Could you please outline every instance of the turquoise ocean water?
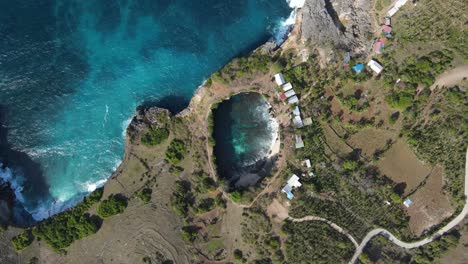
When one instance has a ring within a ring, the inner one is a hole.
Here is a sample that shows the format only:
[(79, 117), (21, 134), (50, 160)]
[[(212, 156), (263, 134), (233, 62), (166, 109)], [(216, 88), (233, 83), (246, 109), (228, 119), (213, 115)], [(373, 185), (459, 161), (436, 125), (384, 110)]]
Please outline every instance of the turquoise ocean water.
[(0, 0), (0, 96), (0, 110), (5, 117), (4, 128), (10, 148), (27, 154), (40, 168), (33, 178), (21, 168), (26, 165), (8, 161), (8, 157), (0, 157), (0, 178), (11, 183), (15, 189), (19, 203), (38, 221), (72, 205), (85, 194), (102, 185), (120, 163), (124, 150), (124, 132), (137, 106), (144, 103), (166, 106), (178, 111), (187, 104), (196, 89), (207, 77), (234, 57), (247, 53), (258, 45), (284, 31), (284, 23), (293, 11), (284, 0), (81, 0)]

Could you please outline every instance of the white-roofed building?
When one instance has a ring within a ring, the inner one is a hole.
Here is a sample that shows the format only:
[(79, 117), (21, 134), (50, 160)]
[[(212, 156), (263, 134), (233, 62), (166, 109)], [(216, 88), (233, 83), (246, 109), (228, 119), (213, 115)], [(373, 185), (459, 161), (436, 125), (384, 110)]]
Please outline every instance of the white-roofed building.
[(394, 5), (387, 13), (388, 16), (391, 17), (396, 13), (398, 12), (400, 8), (408, 2), (408, 0), (397, 0)]
[(397, 0), (394, 6), (399, 8), (406, 4), (408, 1), (409, 0)]
[(308, 117), (309, 118), (305, 118), (303, 121), (304, 126), (308, 126), (312, 124), (312, 118)]
[(304, 126), (302, 120), (300, 116), (294, 116), (293, 121), (294, 125), (298, 128), (302, 128)]
[(283, 91), (285, 91), (285, 92), (292, 89), (293, 88), (291, 83), (288, 82), (288, 83), (283, 84), (282, 87)]
[(299, 102), (299, 100), (297, 96), (293, 96), (289, 98), (288, 101), (289, 104), (294, 104)]
[(299, 181), (299, 177), (297, 175), (293, 174), (287, 182), (287, 184), (293, 187), (293, 188), (297, 188), (302, 186), (302, 185)]
[(294, 107), (293, 112), (294, 116), (300, 116), (301, 113), (300, 112), (299, 106), (295, 106), (295, 109)]
[(292, 192), (293, 188), (298, 188), (302, 186), (303, 185), (299, 182), (299, 178), (297, 175), (293, 174), (287, 182), (286, 187), (285, 185), (281, 191), (284, 193), (286, 193), (288, 199), (290, 200), (294, 198), (294, 196)]
[(296, 94), (294, 90), (292, 89), (289, 90), (284, 93), (287, 98), (288, 98), (295, 95)]
[(370, 60), (367, 64), (367, 66), (369, 66), (372, 70), (378, 74), (380, 74), (382, 72), (383, 68), (383, 66), (379, 64), (379, 63), (374, 60)]
[(285, 84), (285, 80), (283, 74), (281, 73), (277, 73), (276, 75), (275, 73), (274, 79), (275, 77), (275, 82), (276, 82), (278, 86), (280, 86), (284, 84)]
[(295, 141), (296, 139), (295, 148), (298, 149), (302, 148), (304, 147), (304, 143), (302, 139), (301, 135), (295, 135)]
[(310, 159), (306, 159), (304, 162), (304, 163), (307, 168), (311, 168), (311, 164)]
[(388, 16), (391, 17), (398, 12), (399, 8), (394, 6), (394, 7), (391, 8), (387, 13)]

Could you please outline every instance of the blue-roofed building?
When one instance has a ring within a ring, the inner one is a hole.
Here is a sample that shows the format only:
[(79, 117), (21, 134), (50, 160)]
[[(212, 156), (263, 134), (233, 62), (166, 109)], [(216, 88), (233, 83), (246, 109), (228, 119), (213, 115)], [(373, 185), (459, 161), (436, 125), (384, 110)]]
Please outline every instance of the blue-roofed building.
[(351, 68), (357, 73), (355, 74), (357, 74), (361, 73), (364, 69), (365, 68), (364, 64), (358, 63), (360, 64), (357, 64)]
[(404, 204), (405, 207), (409, 208), (412, 203), (412, 202), (409, 198), (405, 200), (403, 204)]
[(302, 185), (299, 181), (299, 177), (297, 175), (293, 174), (289, 180), (288, 179), (287, 185), (283, 187), (282, 192), (285, 193), (288, 199), (291, 200), (295, 197), (294, 196), (292, 192), (293, 188), (297, 188), (301, 186)]

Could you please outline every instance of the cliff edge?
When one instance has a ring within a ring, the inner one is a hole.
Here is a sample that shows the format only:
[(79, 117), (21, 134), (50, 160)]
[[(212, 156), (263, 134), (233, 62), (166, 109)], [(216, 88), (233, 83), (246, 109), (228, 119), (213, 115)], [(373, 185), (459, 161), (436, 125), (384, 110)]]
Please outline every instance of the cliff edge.
[(367, 36), (372, 33), (371, 16), (371, 1), (356, 0), (352, 1), (346, 0), (306, 0), (302, 12), (302, 21), (301, 28), (303, 40), (308, 41), (315, 45), (326, 46), (331, 46), (334, 48), (362, 53), (366, 53), (371, 42)]

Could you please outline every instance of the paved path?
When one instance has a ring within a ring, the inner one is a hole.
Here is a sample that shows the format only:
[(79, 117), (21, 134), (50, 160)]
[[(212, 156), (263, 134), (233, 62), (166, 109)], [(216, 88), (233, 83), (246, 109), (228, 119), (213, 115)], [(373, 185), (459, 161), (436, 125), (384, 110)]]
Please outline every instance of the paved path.
[(426, 238), (419, 241), (415, 242), (408, 243), (400, 240), (388, 231), (384, 229), (379, 228), (371, 231), (367, 234), (361, 243), (357, 248), (350, 262), (349, 263), (351, 264), (355, 262), (369, 241), (373, 238), (378, 235), (383, 235), (389, 239), (393, 243), (401, 247), (409, 249), (419, 247), (431, 242), (445, 233), (460, 223), (465, 218), (468, 213), (468, 148), (466, 153), (465, 172), (465, 184), (464, 188), (465, 198), (465, 205), (461, 213), (446, 225), (439, 230), (434, 234)]

